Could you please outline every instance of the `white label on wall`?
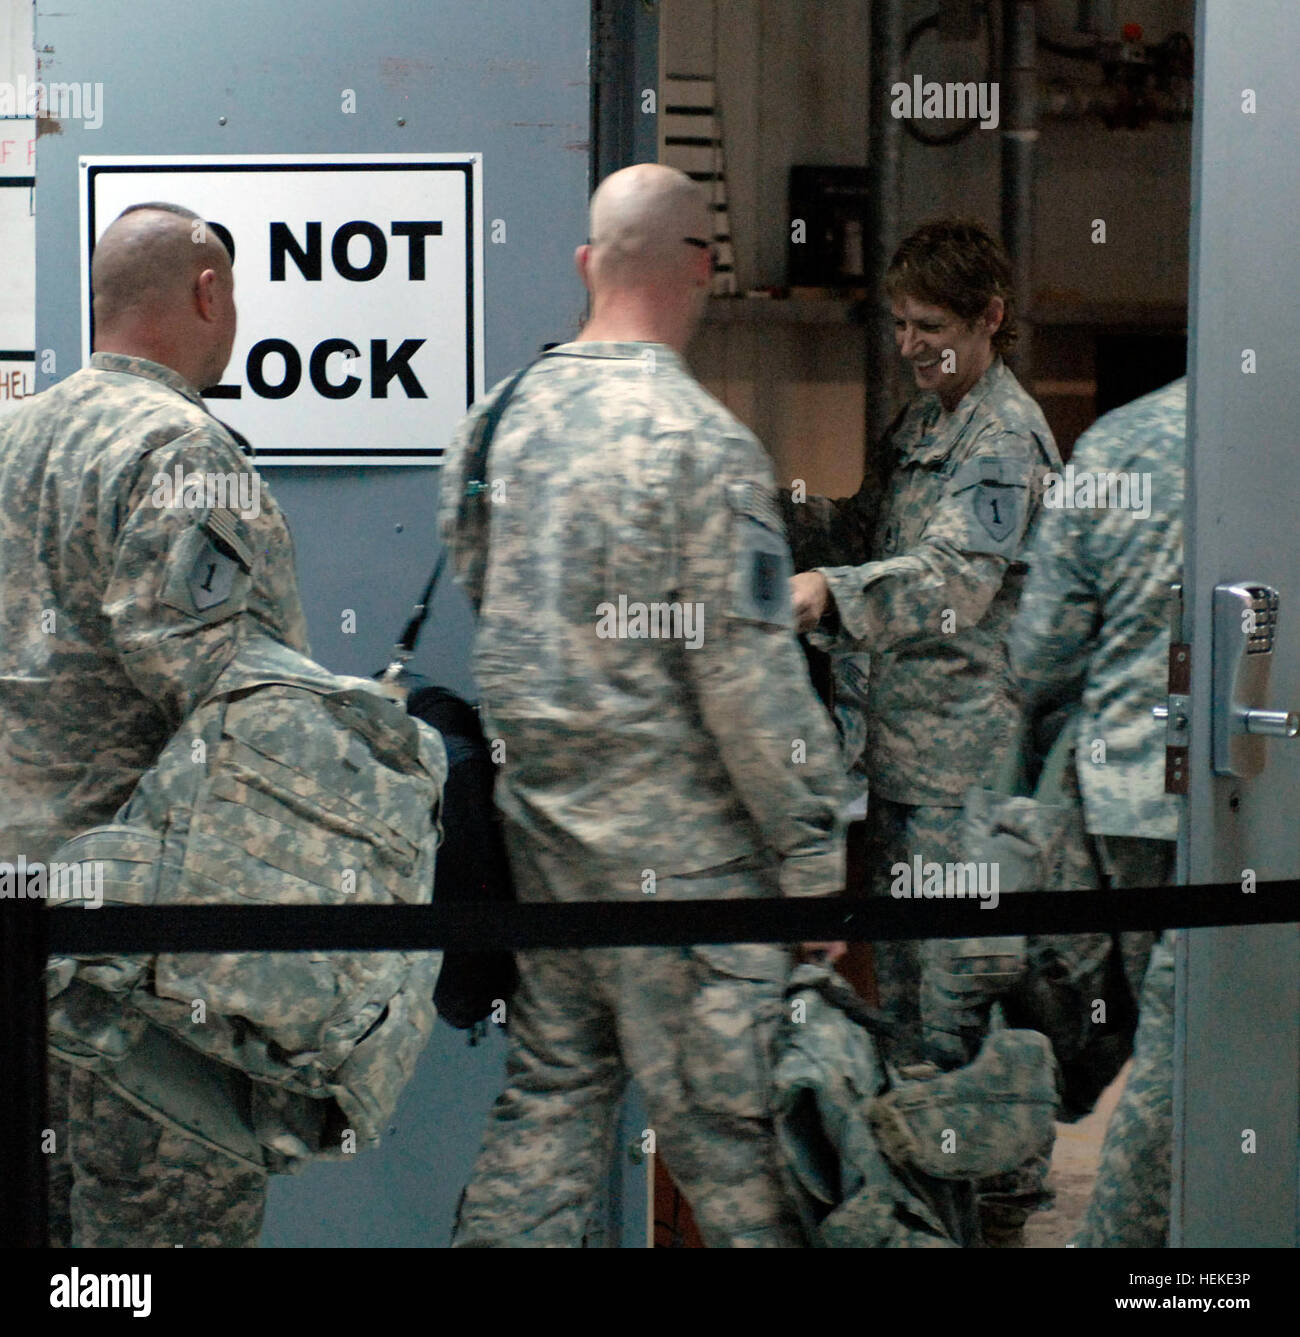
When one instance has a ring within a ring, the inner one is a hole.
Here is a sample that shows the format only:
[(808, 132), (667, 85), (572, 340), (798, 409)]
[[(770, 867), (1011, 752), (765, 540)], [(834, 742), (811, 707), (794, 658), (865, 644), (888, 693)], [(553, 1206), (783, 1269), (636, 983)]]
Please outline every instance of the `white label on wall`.
[(35, 392), (34, 337), (35, 299), (34, 293), (35, 235), (33, 201), (35, 147), (34, 120), (27, 118), (0, 119), (0, 416), (7, 414)]
[(229, 365), (220, 386), (204, 388), (209, 409), (253, 442), (259, 464), (438, 464), (455, 426), (483, 388), (481, 154), (81, 158), (83, 360), (88, 360), (93, 339), (89, 295), (89, 258), (93, 242), (124, 208), (137, 202), (166, 201), (183, 205), (210, 221), (233, 249), (238, 331)]

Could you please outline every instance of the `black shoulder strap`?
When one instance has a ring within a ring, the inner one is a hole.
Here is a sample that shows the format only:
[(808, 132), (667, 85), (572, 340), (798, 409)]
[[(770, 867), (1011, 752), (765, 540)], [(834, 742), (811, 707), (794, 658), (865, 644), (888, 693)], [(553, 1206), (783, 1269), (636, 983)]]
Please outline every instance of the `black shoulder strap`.
[[(488, 453), (501, 419), (521, 380), (539, 359), (527, 364), (512, 376), (490, 406), (477, 421), (469, 449), (465, 474), (465, 484), (468, 491), (476, 494), (486, 489), (485, 477)], [(395, 644), (395, 658), (386, 673), (398, 672), (412, 656), (430, 609), (433, 595), (445, 565), (447, 551), (444, 546), (440, 551), (432, 572), (410, 618)]]
[(519, 384), (527, 373), (541, 357), (516, 372), (492, 404), (481, 416), (477, 423), (467, 456), (465, 479), (467, 490), (480, 491), (485, 487), (486, 464), (491, 444), (505, 411)]

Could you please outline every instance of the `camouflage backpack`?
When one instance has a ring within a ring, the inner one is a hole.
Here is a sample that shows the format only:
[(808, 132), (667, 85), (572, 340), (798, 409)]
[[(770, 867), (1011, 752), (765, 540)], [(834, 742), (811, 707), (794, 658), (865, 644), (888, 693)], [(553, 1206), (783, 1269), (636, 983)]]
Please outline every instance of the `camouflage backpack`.
[[(378, 905), (428, 902), (432, 896), (438, 810), (447, 761), (439, 738), (365, 680), (339, 677), (274, 641), (258, 636), (245, 641), (207, 699), (186, 719), (111, 823), (78, 835), (54, 856), (63, 864), (80, 864), (82, 888), (100, 885), (107, 905)], [(377, 1142), (431, 1032), (438, 952), (331, 953), (308, 951), (227, 954), (162, 953), (150, 956), (52, 959), (48, 968), (50, 1048), (69, 1063), (92, 1068), (121, 1094), (156, 1117), (254, 1166), (276, 1168), (308, 1156), (340, 1156)]]
[(926, 1063), (899, 1070), (888, 1061), (892, 1025), (864, 1003), (842, 979), (822, 966), (800, 965), (790, 977), (774, 1075), (775, 1124), (785, 1179), (810, 1243), (826, 1248), (923, 1248), (972, 1247), (981, 1242), (974, 1193), (975, 1181), (1016, 1168), (1032, 1153), (1052, 1146), (1057, 1099), (1055, 1064), (1047, 1040), (1035, 1032), (1004, 1030), (992, 1034), (973, 1063), (948, 1073)]

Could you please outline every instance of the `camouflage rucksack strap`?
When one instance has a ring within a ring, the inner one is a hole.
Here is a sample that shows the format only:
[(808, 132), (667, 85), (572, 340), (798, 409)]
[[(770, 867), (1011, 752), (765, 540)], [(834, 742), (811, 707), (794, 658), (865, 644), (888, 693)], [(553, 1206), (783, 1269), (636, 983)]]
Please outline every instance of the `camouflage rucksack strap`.
[(866, 1003), (841, 976), (825, 967), (812, 964), (796, 968), (784, 992), (788, 1002), (807, 989), (815, 989), (833, 1006), (874, 1036), (887, 1041), (896, 1040), (901, 1033), (900, 1027), (883, 1013)]
[(119, 1062), (97, 1074), (100, 1080), (152, 1118), (209, 1147), (233, 1157), (248, 1168), (265, 1171), (268, 1163), (260, 1140), (248, 1121), (251, 1082), (247, 1075), (232, 1066), (210, 1060), (155, 1026), (146, 1025), (133, 1049)]

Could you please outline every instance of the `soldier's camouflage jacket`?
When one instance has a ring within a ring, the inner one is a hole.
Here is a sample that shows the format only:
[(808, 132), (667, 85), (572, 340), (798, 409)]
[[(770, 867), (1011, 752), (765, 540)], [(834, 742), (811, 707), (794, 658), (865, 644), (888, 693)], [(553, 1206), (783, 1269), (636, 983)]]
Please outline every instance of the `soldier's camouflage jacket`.
[[(174, 371), (147, 360), (96, 352), (88, 366), (25, 404), (0, 426), (0, 859), (45, 860), (62, 840), (113, 817), (167, 740), (229, 662), (247, 618), (296, 650), (308, 650), (290, 537), (279, 509), (226, 430), (206, 409), (198, 392)], [(213, 478), (211, 497), (224, 505), (165, 505), (188, 495), (158, 481), (177, 472)], [(240, 491), (238, 475), (256, 478), (259, 487)], [(223, 495), (216, 476), (236, 476)]]
[(872, 794), (900, 803), (960, 806), (966, 789), (977, 782), (1011, 732), (1016, 710), (1005, 679), (1005, 639), (1025, 578), (1022, 546), (1040, 511), (1043, 474), (1061, 465), (1055, 442), (1040, 409), (998, 357), (950, 415), (933, 392), (919, 395), (902, 412), (879, 447), (888, 469), (883, 493), (869, 480), (854, 497), (837, 500), (815, 497), (798, 504), (782, 497), (797, 570), (819, 569), (828, 582), (838, 616), (838, 640), (871, 652), (865, 760)]
[[(1029, 576), (1008, 645), (1011, 672), (1025, 695), (1028, 709), (1081, 689), (1083, 709), (1077, 733), (1076, 762), (1087, 830), (1095, 834), (1174, 840), (1177, 836), (1177, 799), (1164, 793), (1164, 725), (1152, 717), (1152, 708), (1165, 700), (1169, 638), (1169, 584), (1181, 579), (1187, 383), (1182, 379), (1103, 416), (1077, 443), (1068, 472), (1048, 488), (1045, 515), (1028, 554)], [(1091, 479), (1093, 504), (1050, 505), (1053, 501), (1089, 502), (1084, 480)]]
[(788, 583), (792, 568), (775, 499), (770, 463), (757, 440), (693, 379), (675, 352), (660, 344), (594, 341), (565, 344), (539, 360), (520, 383), (491, 445), (482, 493), (466, 487), (466, 447), (478, 418), (501, 390), (499, 385), (462, 423), (446, 455), (440, 528), (479, 616), (474, 662), (488, 736), (506, 747), (496, 791), (499, 804), (529, 838), (605, 877), (612, 896), (649, 890), (644, 873), (683, 875), (746, 858), (779, 856), (784, 895), (831, 894), (843, 888), (841, 809), (844, 785), (835, 734), (812, 689), (794, 633)]

